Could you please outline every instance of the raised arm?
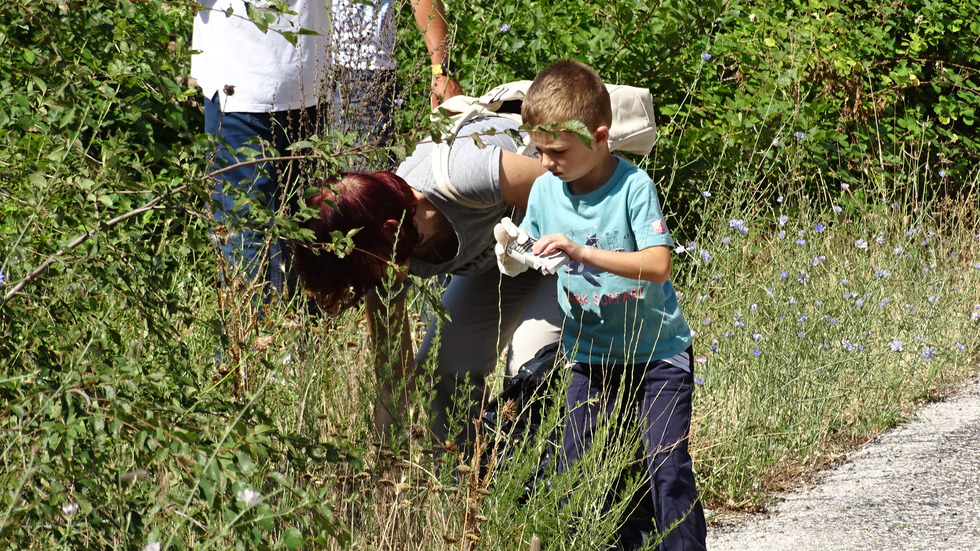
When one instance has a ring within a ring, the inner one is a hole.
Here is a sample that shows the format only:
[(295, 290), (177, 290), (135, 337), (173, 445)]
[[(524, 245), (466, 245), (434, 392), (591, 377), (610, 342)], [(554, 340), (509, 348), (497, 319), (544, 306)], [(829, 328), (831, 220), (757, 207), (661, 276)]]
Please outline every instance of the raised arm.
[[(441, 67), (449, 58), (449, 44), (448, 27), (442, 0), (412, 0), (415, 21), (418, 27), (422, 32), (432, 67)], [(431, 86), (431, 103), (433, 109), (446, 99), (463, 93), (455, 75), (441, 74), (433, 74)]]

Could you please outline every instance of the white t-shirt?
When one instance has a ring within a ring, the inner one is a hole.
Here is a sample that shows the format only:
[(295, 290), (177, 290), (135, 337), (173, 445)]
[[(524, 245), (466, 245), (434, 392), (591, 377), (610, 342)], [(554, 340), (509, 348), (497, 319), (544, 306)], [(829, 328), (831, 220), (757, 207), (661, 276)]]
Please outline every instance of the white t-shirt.
[[(390, 0), (380, 0), (372, 6), (348, 0), (289, 0), (291, 14), (277, 14), (267, 33), (263, 33), (248, 17), (246, 2), (258, 13), (273, 4), (265, 0), (247, 2), (243, 0), (198, 0), (202, 7), (194, 21), (193, 48), (198, 52), (192, 56), (191, 73), (209, 99), (217, 92), (222, 110), (228, 112), (264, 112), (297, 109), (316, 104), (323, 92), (327, 66), (331, 64), (358, 69), (394, 69), (395, 22)], [(313, 31), (317, 35), (298, 35), (295, 46), (282, 36), (281, 31), (298, 32), (302, 29)], [(331, 41), (339, 46), (331, 47)]]

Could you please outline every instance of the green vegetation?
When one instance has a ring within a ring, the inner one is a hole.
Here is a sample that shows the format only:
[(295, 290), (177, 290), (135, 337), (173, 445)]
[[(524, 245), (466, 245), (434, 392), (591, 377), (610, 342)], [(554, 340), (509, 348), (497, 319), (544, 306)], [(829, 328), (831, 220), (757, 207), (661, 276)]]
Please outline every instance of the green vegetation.
[[(173, 1), (14, 1), (0, 4), (0, 237), (0, 547), (13, 549), (168, 548), (296, 549), (300, 548), (527, 549), (533, 534), (558, 548), (593, 549), (617, 518), (597, 508), (616, 470), (632, 458), (633, 449), (601, 445), (574, 478), (552, 476), (529, 496), (523, 489), (547, 444), (546, 431), (485, 471), (452, 445), (433, 455), (425, 427), (425, 390), (405, 409), (411, 422), (382, 448), (373, 433), (374, 377), (361, 312), (330, 319), (301, 315), (300, 300), (279, 300), (257, 316), (249, 282), (231, 280), (210, 242), (208, 151), (197, 95), (186, 80), (193, 4)], [(976, 106), (980, 104), (980, 11), (976, 2), (751, 1), (569, 2), (482, 0), (447, 7), (457, 31), (454, 50), (465, 90), (477, 93), (503, 81), (530, 78), (549, 61), (572, 56), (592, 64), (609, 82), (646, 86), (653, 90), (662, 135), (652, 155), (635, 161), (655, 175), (679, 246), (673, 275), (689, 322), (698, 333), (693, 454), (708, 508), (755, 508), (803, 474), (832, 463), (852, 445), (891, 427), (976, 369), (980, 330), (980, 235)], [(400, 151), (427, 133), (427, 64), (416, 31), (408, 21), (400, 28)], [(346, 137), (330, 134), (309, 145), (326, 168), (343, 167)], [(275, 232), (293, 236), (296, 226), (280, 216)], [(490, 434), (477, 447), (486, 451), (508, 435)], [(573, 509), (580, 532), (562, 540)], [(428, 299), (416, 295), (409, 304), (421, 315)], [(545, 428), (558, 425), (561, 411), (550, 410)]]

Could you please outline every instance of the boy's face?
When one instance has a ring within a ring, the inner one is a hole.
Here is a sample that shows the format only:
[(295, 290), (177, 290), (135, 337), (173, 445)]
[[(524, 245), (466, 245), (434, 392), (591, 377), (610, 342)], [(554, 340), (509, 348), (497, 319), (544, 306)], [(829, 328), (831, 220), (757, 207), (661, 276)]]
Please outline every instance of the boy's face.
[(537, 150), (541, 164), (556, 177), (567, 183), (582, 183), (589, 185), (595, 183), (602, 184), (606, 180), (591, 182), (597, 178), (609, 156), (608, 150), (603, 146), (608, 132), (603, 126), (595, 131), (590, 150), (576, 135), (569, 132), (560, 132), (557, 138), (546, 132), (533, 132), (531, 140)]

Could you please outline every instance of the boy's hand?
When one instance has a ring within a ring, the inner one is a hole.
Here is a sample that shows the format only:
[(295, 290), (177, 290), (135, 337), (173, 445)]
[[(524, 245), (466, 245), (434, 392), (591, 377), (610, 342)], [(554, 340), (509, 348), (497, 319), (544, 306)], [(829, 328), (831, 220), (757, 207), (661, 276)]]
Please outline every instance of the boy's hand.
[(573, 242), (564, 235), (555, 233), (547, 235), (542, 237), (537, 240), (532, 249), (535, 254), (542, 256), (549, 256), (556, 253), (563, 253), (568, 256), (570, 261), (582, 262), (583, 247)]
[(496, 240), (495, 251), (500, 271), (506, 275), (515, 276), (529, 268), (535, 269), (547, 275), (556, 273), (559, 268), (567, 263), (570, 258), (559, 249), (550, 254), (539, 255), (534, 253), (533, 248), (536, 242), (526, 231), (514, 225), (510, 219), (505, 217), (496, 226), (494, 231)]

